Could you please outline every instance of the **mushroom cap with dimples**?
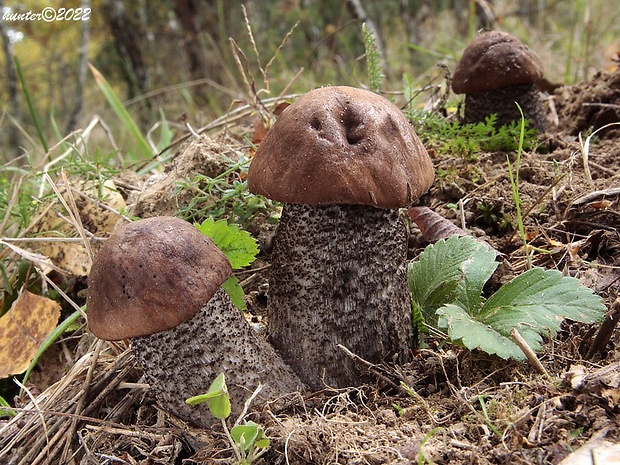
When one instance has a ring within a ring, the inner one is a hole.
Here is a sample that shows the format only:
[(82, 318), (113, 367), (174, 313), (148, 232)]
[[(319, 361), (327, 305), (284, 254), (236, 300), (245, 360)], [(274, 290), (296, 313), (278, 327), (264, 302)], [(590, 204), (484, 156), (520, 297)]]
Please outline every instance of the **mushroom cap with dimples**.
[(434, 169), (429, 155), (400, 109), (384, 97), (366, 90), (343, 86), (334, 86), (316, 89), (305, 94), (284, 110), (259, 146), (249, 169), (248, 186), (252, 192), (286, 203), (315, 205), (328, 204), (352, 204), (369, 205), (382, 208), (396, 208), (408, 206), (428, 190), (434, 179)]
[(172, 217), (153, 217), (129, 223), (116, 230), (101, 248), (92, 266), (88, 280), (87, 312), (89, 328), (95, 336), (107, 340), (116, 340), (147, 335), (171, 329), (194, 316), (211, 298), (232, 273), (231, 265), (226, 257), (211, 240), (186, 221)]

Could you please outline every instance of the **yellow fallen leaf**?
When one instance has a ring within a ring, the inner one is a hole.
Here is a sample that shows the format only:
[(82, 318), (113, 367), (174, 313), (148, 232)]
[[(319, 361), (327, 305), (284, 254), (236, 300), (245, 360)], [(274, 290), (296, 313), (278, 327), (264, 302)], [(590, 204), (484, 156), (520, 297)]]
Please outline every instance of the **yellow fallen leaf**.
[[(32, 250), (49, 258), (59, 268), (75, 276), (87, 276), (90, 270), (91, 260), (87, 250), (82, 242), (62, 241), (63, 237), (74, 239), (78, 236), (75, 226), (66, 220), (68, 216), (62, 204), (57, 198), (48, 203), (41, 205), (34, 216), (35, 220), (29, 225), (29, 231), (39, 240), (49, 238), (50, 242), (34, 242), (30, 245)], [(109, 180), (99, 186), (91, 181), (84, 181), (77, 179), (71, 179), (73, 189), (79, 193), (72, 192), (78, 212), (73, 213), (79, 214), (82, 224), (86, 230), (96, 236), (105, 237), (113, 230), (121, 217), (112, 210), (119, 211), (126, 207), (123, 197), (117, 190), (113, 182)], [(62, 185), (63, 198), (68, 199), (68, 194)], [(103, 204), (112, 209), (104, 208)]]
[(27, 369), (38, 349), (45, 339), (56, 327), (60, 314), (60, 306), (56, 301), (25, 291), (16, 300), (9, 311), (0, 318), (0, 378), (4, 378), (14, 374), (19, 374)]

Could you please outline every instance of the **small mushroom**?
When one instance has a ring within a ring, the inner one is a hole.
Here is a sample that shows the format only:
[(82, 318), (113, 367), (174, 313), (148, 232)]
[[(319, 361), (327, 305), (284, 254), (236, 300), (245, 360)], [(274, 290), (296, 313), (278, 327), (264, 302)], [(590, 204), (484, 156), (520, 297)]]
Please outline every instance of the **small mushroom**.
[(305, 383), (312, 388), (356, 386), (371, 379), (337, 347), (339, 343), (355, 354), (372, 363), (386, 361), (405, 362), (409, 360), (413, 342), (410, 299), (406, 278), (407, 232), (398, 208), (408, 206), (429, 188), (434, 178), (432, 162), (410, 124), (399, 109), (386, 99), (372, 92), (348, 87), (336, 86), (317, 89), (305, 94), (282, 113), (258, 148), (249, 170), (248, 184), (251, 191), (285, 203), (274, 240), (269, 290), (268, 331), (271, 342)]
[(543, 64), (539, 56), (513, 35), (498, 31), (490, 31), (480, 35), (465, 49), (453, 75), (452, 88), (455, 93), (466, 95), (465, 99), (464, 122), (469, 123), (482, 122), (493, 113), (497, 114), (497, 124), (501, 125), (522, 119), (515, 102), (522, 108), (524, 115), (537, 130), (544, 131), (546, 127), (546, 116), (544, 99), (536, 84), (543, 79)]
[(208, 426), (214, 421), (206, 405), (190, 406), (185, 404), (185, 399), (205, 392), (218, 373), (225, 372), (234, 415), (239, 414), (244, 403), (259, 384), (265, 384), (255, 402), (263, 403), (299, 389), (302, 384), (266, 341), (251, 328), (220, 285), (232, 274), (230, 263), (212, 241), (187, 222), (173, 217), (158, 217), (135, 221), (120, 228), (106, 241), (95, 259), (88, 280), (88, 321), (91, 332), (97, 337), (107, 340), (131, 339), (131, 346), (161, 406), (196, 426)]

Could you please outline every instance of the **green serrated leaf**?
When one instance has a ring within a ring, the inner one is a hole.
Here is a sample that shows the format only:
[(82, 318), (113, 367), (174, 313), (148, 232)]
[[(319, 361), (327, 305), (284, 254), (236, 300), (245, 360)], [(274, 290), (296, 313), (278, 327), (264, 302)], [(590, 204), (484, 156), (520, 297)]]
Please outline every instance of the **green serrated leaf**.
[(211, 238), (219, 249), (226, 255), (234, 269), (245, 267), (252, 263), (258, 253), (258, 246), (256, 240), (246, 231), (240, 229), (238, 225), (234, 224), (230, 224), (225, 220), (214, 221), (212, 218), (208, 218), (199, 225), (195, 225), (201, 232)]
[(426, 248), (417, 261), (409, 264), (408, 271), (408, 278), (409, 286), (413, 299), (421, 309), (424, 317), (429, 324), (435, 325), (437, 321), (436, 310), (447, 303), (459, 303), (470, 312), (475, 313), (481, 304), (481, 294), (483, 286), (490, 277), (497, 266), (495, 259), (495, 253), (484, 244), (470, 237), (461, 237), (453, 236), (445, 240), (441, 240)]
[(464, 279), (459, 282), (456, 302), (460, 304), (472, 314), (476, 312), (482, 304), (482, 293), (484, 285), (490, 278), (499, 264), (495, 260), (496, 256), (495, 252), (481, 242), (471, 238), (464, 237), (460, 238), (456, 238), (460, 247), (466, 243), (461, 239), (466, 239), (470, 242), (473, 241), (477, 244), (471, 244), (471, 251), (472, 253), (468, 259), (461, 263), (461, 269), (463, 273)]
[(504, 358), (524, 359), (524, 355), (510, 337), (511, 329), (516, 328), (532, 349), (536, 351), (541, 348), (542, 334), (556, 335), (562, 321), (567, 318), (582, 322), (589, 323), (602, 320), (606, 310), (601, 298), (595, 294), (588, 288), (581, 285), (577, 279), (563, 276), (559, 271), (535, 268), (518, 276), (503, 286), (484, 303), (477, 315), (471, 315), (459, 305), (445, 305), (437, 311), (439, 327), (446, 328), (450, 339), (461, 342), (469, 349), (477, 348)]
[(185, 402), (190, 405), (197, 405), (207, 401), (211, 414), (218, 419), (225, 419), (231, 414), (231, 407), (224, 373), (220, 373), (211, 384), (207, 392), (207, 393), (188, 398)]
[(538, 350), (542, 341), (541, 334), (549, 333), (554, 336), (565, 318), (586, 323), (602, 321), (606, 308), (600, 296), (593, 293), (591, 289), (581, 285), (576, 278), (566, 277), (556, 270), (545, 270), (541, 268), (533, 268), (515, 278), (503, 286), (485, 302), (480, 311), (479, 318), (481, 322), (490, 326), (503, 335), (508, 336), (512, 328), (516, 328), (533, 350)]
[(221, 286), (226, 292), (237, 309), (241, 310), (245, 310), (246, 306), (244, 298), (245, 295), (237, 277), (233, 275), (226, 280)]
[(437, 310), (438, 320), (438, 327), (446, 329), (449, 336), (452, 341), (461, 343), (470, 350), (479, 349), (491, 354), (495, 354), (504, 359), (513, 358), (519, 360), (524, 359), (524, 354), (511, 338), (502, 335), (487, 325), (476, 320), (461, 307), (453, 304), (448, 304)]

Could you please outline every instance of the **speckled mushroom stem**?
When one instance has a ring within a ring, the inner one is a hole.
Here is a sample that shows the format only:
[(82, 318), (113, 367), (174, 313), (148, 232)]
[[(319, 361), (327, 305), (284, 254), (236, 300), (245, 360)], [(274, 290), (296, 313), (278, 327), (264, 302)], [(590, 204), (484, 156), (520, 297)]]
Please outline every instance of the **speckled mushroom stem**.
[(525, 117), (530, 121), (531, 126), (542, 132), (546, 130), (547, 124), (544, 98), (534, 83), (515, 86), (468, 94), (465, 99), (464, 122), (471, 123), (484, 122), (486, 118), (493, 113), (497, 114), (496, 125), (502, 125), (521, 120), (521, 114), (515, 103), (519, 104)]
[(308, 386), (318, 390), (326, 385), (333, 387), (355, 386), (372, 379), (335, 346), (340, 343), (354, 353), (374, 364), (387, 360), (402, 363), (409, 360), (412, 343), (411, 309), (406, 274), (407, 235), (404, 223), (400, 220), (398, 210), (359, 205), (329, 205), (317, 206), (285, 204), (274, 242), (268, 307), (270, 340), (286, 361)]
[(232, 409), (231, 417), (236, 418), (241, 412), (245, 402), (260, 383), (264, 385), (251, 407), (257, 408), (267, 402), (297, 391), (302, 387), (302, 383), (263, 337), (254, 331), (235, 307), (224, 290), (220, 289), (195, 316), (172, 329), (132, 339), (132, 347), (150, 385), (157, 395), (159, 404), (181, 418), (197, 426), (207, 427), (216, 421), (209, 411), (206, 403), (195, 406), (185, 404), (185, 399), (206, 392), (214, 378), (221, 372), (225, 373)]

